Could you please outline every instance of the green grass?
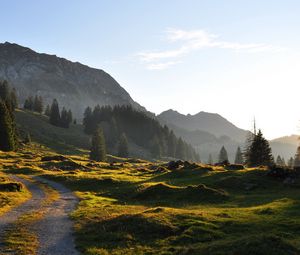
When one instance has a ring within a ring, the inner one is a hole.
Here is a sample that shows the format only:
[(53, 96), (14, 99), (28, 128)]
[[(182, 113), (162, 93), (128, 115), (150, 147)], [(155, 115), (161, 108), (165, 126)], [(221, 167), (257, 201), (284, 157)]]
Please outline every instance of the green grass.
[(40, 158), (43, 154), (50, 154), (45, 151), (36, 151), (38, 156), (34, 157), (27, 156), (37, 147), (32, 146), (18, 153), (12, 154), (5, 158), (0, 157), (4, 164), (3, 172), (18, 172), (41, 175), (64, 184), (74, 191), (81, 200), (77, 209), (72, 213), (72, 217), (75, 222), (76, 238), (76, 243), (82, 254), (123, 254), (230, 254), (234, 255), (267, 254), (300, 254), (300, 192), (299, 179), (294, 186), (285, 186), (282, 181), (266, 176), (266, 169), (248, 169), (236, 171), (228, 171), (218, 167), (212, 169), (202, 165), (195, 169), (186, 169), (170, 171), (155, 163), (131, 160), (126, 163), (122, 162), (112, 165), (105, 163), (89, 162), (86, 155), (65, 156), (77, 163), (87, 168), (81, 169), (61, 170), (59, 161), (47, 163), (47, 168)]

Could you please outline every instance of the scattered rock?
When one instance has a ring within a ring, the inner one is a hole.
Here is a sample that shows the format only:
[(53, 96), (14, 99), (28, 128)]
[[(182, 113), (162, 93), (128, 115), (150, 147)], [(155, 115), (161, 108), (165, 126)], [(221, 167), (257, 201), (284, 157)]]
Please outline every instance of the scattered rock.
[(16, 192), (16, 191), (20, 192), (23, 188), (23, 187), (22, 183), (18, 182), (9, 182), (5, 183), (0, 183), (0, 191)]
[(41, 158), (41, 161), (62, 161), (67, 160), (67, 158), (61, 155), (55, 155), (51, 156), (45, 156)]
[(228, 164), (230, 165), (226, 165), (224, 168), (227, 170), (244, 170), (245, 169), (243, 165), (239, 164)]

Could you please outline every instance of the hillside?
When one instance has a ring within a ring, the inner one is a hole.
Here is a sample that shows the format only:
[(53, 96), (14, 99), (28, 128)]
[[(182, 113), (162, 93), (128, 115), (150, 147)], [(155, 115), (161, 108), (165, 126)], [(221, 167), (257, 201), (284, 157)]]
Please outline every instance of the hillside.
[(293, 157), (296, 152), (296, 150), (299, 145), (299, 136), (295, 135), (290, 135), (292, 136), (286, 136), (275, 139), (270, 141), (270, 144), (272, 148), (273, 152), (273, 153), (275, 156), (279, 155), (284, 157), (286, 159), (290, 158), (292, 155)]
[(11, 85), (16, 88), (19, 93), (19, 95), (21, 105), (28, 96), (37, 94), (42, 96), (46, 103), (50, 103), (53, 98), (57, 98), (60, 104), (71, 109), (76, 116), (81, 118), (84, 110), (87, 106), (102, 105), (116, 105), (129, 104), (137, 109), (144, 110), (138, 103), (134, 102), (128, 93), (120, 86), (116, 80), (107, 73), (102, 70), (92, 68), (77, 62), (75, 63), (54, 55), (42, 54), (36, 52), (28, 48), (19, 45), (6, 42), (0, 45), (0, 79), (7, 79)]
[[(10, 238), (0, 246), (0, 254), (4, 247), (14, 254), (62, 254), (49, 252), (39, 253), (39, 249), (48, 247), (45, 243), (36, 241), (50, 234), (58, 241), (50, 243), (59, 251), (74, 247), (70, 239), (64, 239), (63, 248), (57, 237), (74, 236), (75, 247), (80, 254), (97, 255), (172, 254), (246, 255), (252, 254), (259, 255), (295, 255), (300, 253), (299, 220), (300, 198), (300, 178), (292, 178), (293, 182), (286, 182), (292, 177), (274, 176), (266, 168), (235, 170), (199, 164), (192, 164), (170, 170), (165, 163), (142, 162), (134, 163), (129, 161), (111, 164), (90, 162), (86, 154), (76, 155), (65, 155), (62, 160), (51, 160), (52, 153), (35, 145), (24, 146), (19, 152), (0, 153), (0, 187), (6, 185), (18, 174), (22, 174), (19, 179), (31, 192), (33, 184), (38, 189), (46, 189), (46, 196), (39, 195), (34, 192), (22, 199), (37, 205), (28, 212), (17, 206), (24, 191), (0, 192), (0, 202), (5, 211), (10, 210), (8, 203), (16, 207), (12, 213), (16, 212), (23, 216), (30, 212), (30, 217), (22, 217), (22, 223), (15, 221), (11, 232), (5, 229), (1, 232)], [(64, 211), (72, 214), (73, 227), (66, 228), (64, 224), (65, 215), (57, 212), (63, 211), (62, 208), (68, 208)], [(69, 190), (73, 191), (79, 199), (77, 206), (61, 207), (77, 201)], [(32, 228), (32, 223), (40, 224), (42, 232)], [(2, 216), (0, 211), (1, 226), (6, 218)], [(79, 254), (74, 252), (63, 252), (63, 254)], [(25, 183), (25, 178), (34, 181)], [(49, 157), (47, 161), (41, 159)]]

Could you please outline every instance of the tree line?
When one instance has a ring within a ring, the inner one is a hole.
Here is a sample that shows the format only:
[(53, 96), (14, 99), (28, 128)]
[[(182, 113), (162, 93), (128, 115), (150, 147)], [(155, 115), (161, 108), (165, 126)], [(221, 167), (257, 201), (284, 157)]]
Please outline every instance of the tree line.
[(9, 86), (8, 82), (4, 80), (5, 81), (0, 81), (0, 150), (5, 151), (12, 151), (17, 149), (18, 145), (17, 133), (15, 121), (14, 116), (14, 112), (18, 105), (16, 91)]
[[(171, 157), (186, 160), (200, 161), (199, 156), (193, 147), (174, 135), (173, 131), (166, 126), (161, 126), (159, 122), (144, 112), (138, 111), (127, 105), (123, 106), (105, 106), (101, 107), (98, 105), (93, 108), (87, 107), (85, 111), (83, 120), (84, 130), (86, 134), (92, 135), (98, 132), (99, 127), (101, 127), (106, 142), (107, 150), (111, 152), (122, 151), (127, 150), (124, 144), (130, 141), (148, 150), (154, 158)], [(123, 144), (123, 149), (120, 145)]]

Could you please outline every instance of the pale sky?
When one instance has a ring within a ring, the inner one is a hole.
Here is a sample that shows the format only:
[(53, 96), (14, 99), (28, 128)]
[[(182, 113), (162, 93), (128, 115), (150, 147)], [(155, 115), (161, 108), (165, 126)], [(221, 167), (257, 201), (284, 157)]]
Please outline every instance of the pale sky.
[(129, 92), (133, 99), (153, 112), (158, 113), (171, 108), (185, 114), (203, 111), (219, 113), (240, 128), (251, 129), (253, 117), (257, 118), (257, 123), (267, 138), (273, 138), (294, 133), (299, 133), (300, 113), (298, 104), (300, 79), (300, 0), (253, 0), (249, 1), (233, 0), (127, 0), (89, 0), (41, 1), (35, 0), (19, 1), (0, 1), (1, 15), (1, 25), (0, 42), (14, 42), (38, 51), (56, 55), (107, 71)]

